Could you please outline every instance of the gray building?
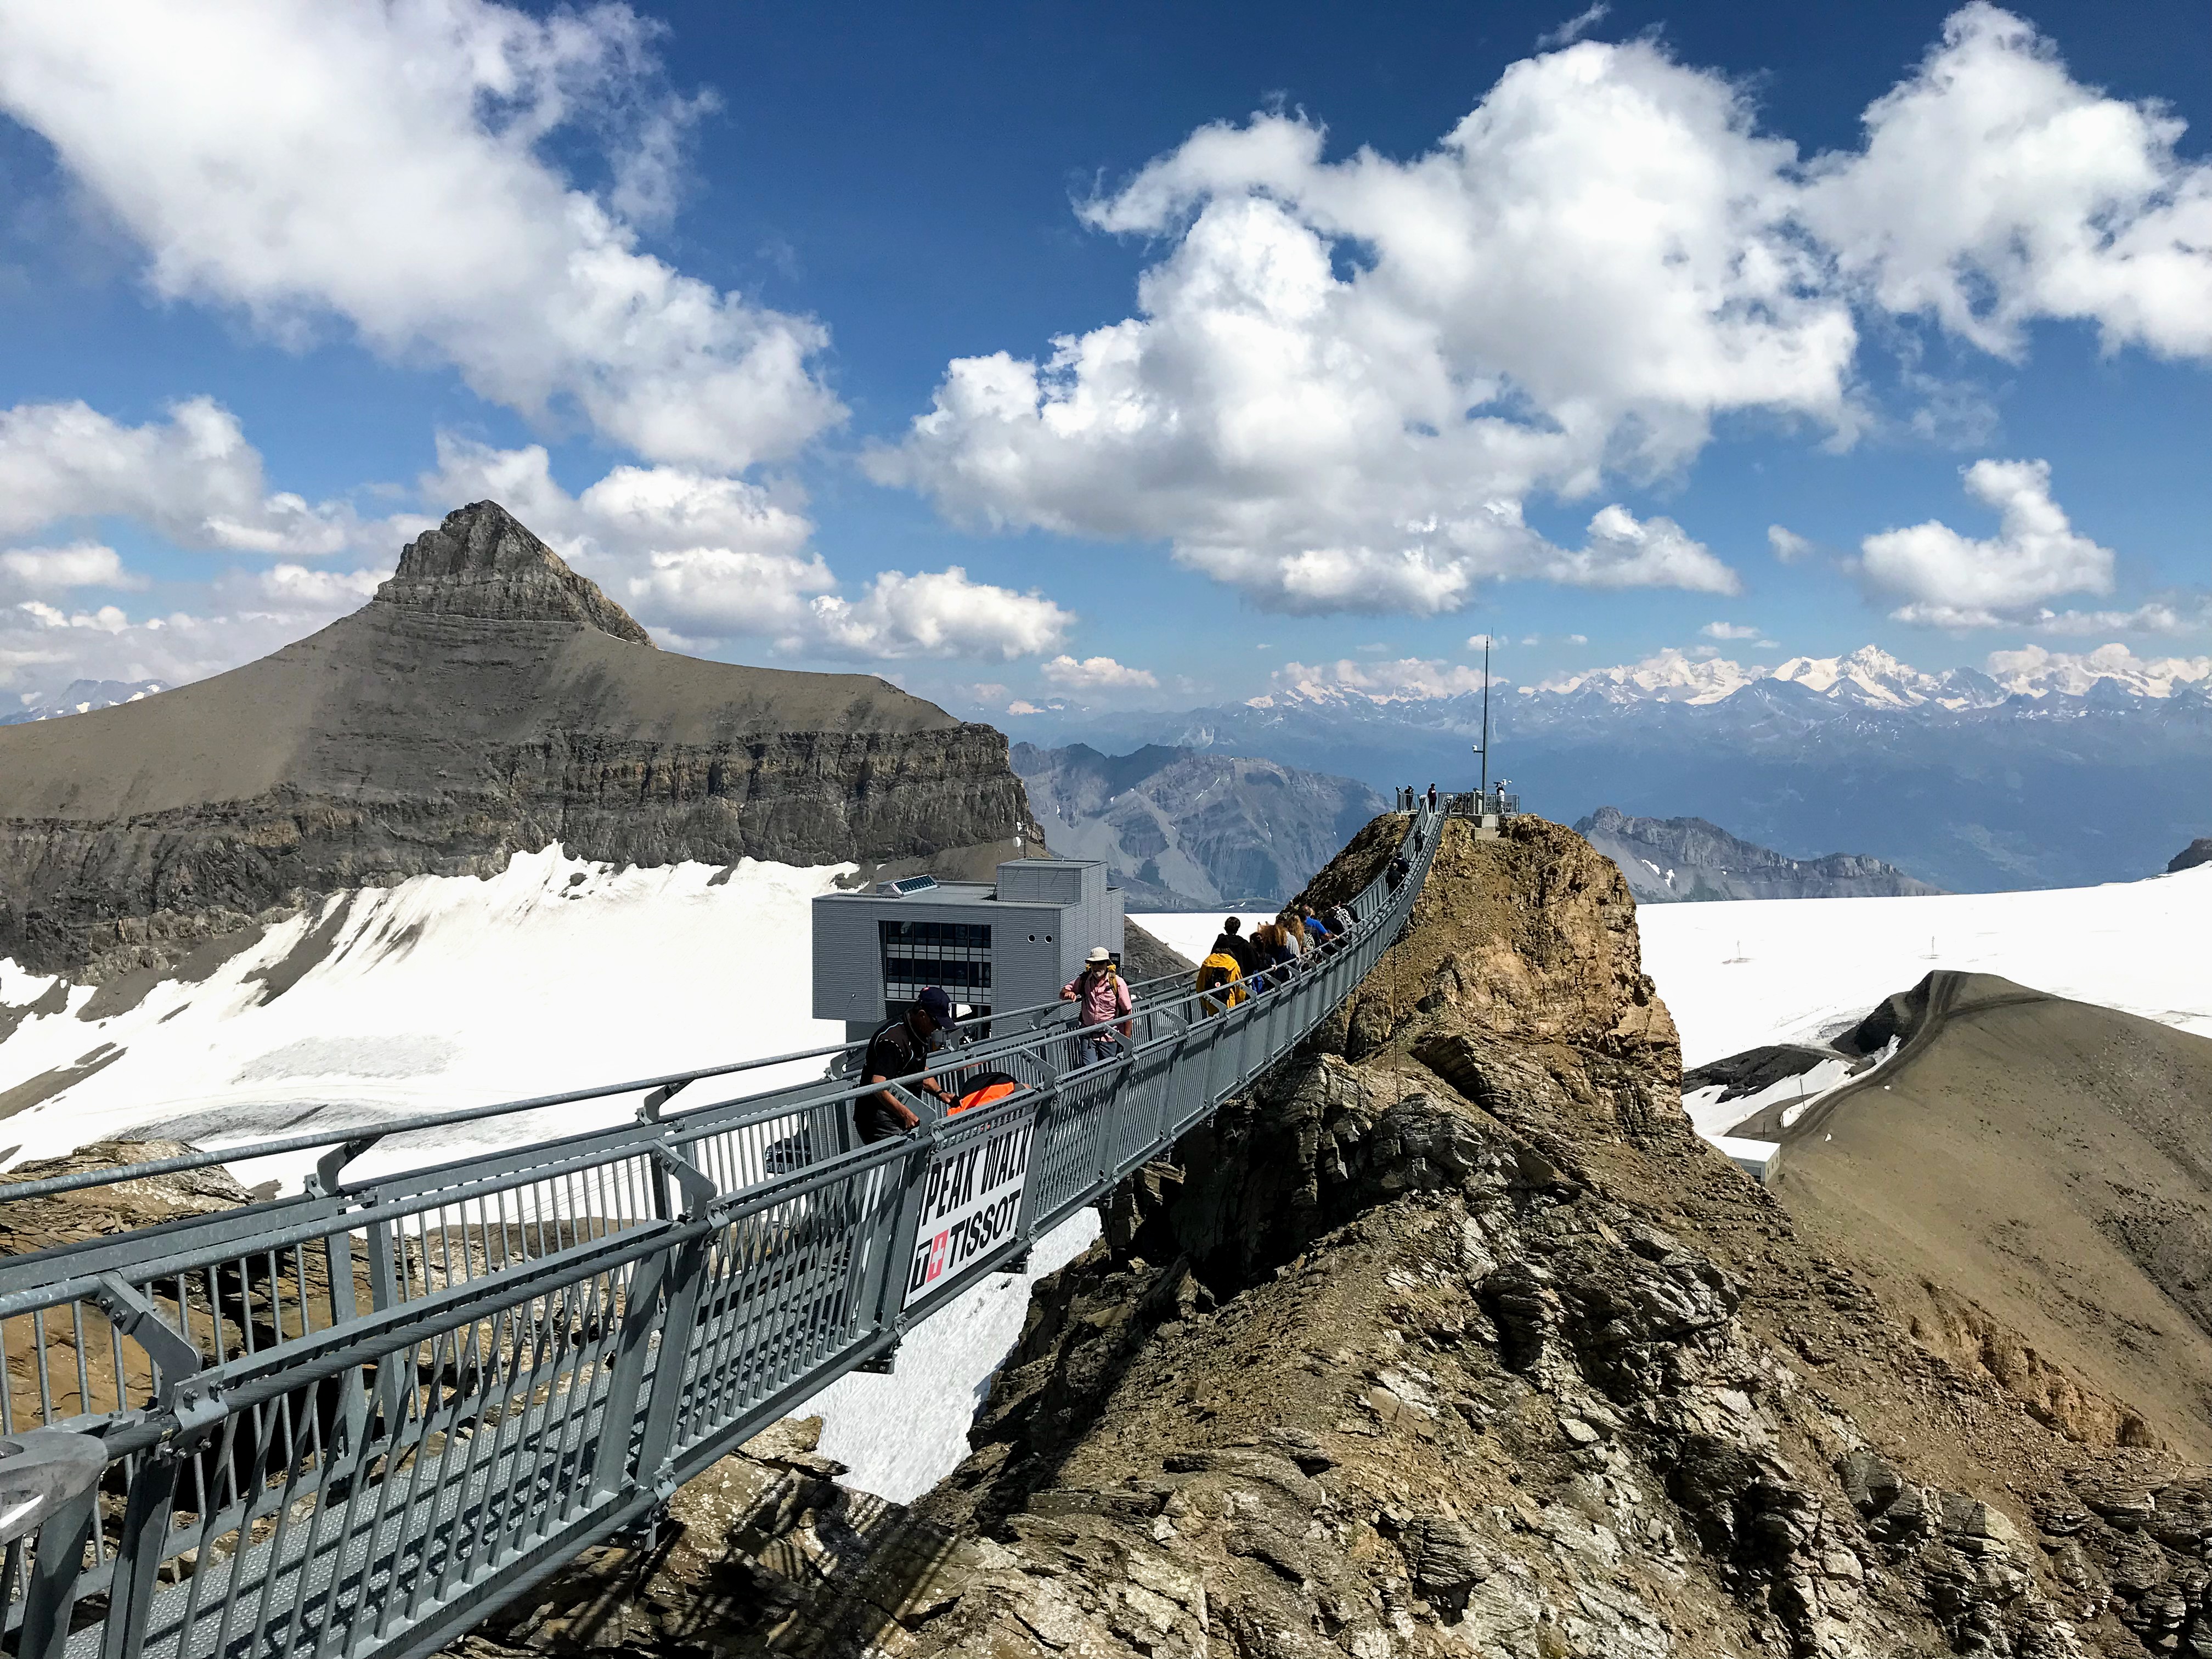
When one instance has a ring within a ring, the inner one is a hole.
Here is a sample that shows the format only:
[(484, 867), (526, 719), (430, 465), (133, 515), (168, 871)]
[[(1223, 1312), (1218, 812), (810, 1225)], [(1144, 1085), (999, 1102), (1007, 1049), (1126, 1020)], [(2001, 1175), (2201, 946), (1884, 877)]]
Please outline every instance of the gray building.
[(875, 891), (819, 895), (812, 906), (813, 1016), (845, 1022), (851, 1035), (866, 1035), (887, 1019), (902, 1016), (924, 987), (940, 985), (963, 1012), (980, 1015), (1050, 1001), (1079, 972), (1090, 949), (1103, 945), (1119, 962), (1124, 942), (1123, 893), (1107, 883), (1108, 866), (1101, 861), (1029, 858), (1000, 864), (995, 884), (940, 882), (927, 877), (880, 884)]

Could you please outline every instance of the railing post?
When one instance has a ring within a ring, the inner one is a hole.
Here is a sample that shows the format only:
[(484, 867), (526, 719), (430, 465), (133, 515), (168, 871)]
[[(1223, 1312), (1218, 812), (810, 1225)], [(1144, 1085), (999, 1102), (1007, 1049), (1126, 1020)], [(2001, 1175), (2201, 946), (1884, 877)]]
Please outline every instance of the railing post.
[(61, 1659), (68, 1641), (85, 1550), (90, 1540), (100, 1493), (96, 1483), (55, 1510), (39, 1529), (33, 1571), (25, 1589), (24, 1607), (17, 1649), (17, 1659)]
[(101, 1659), (137, 1659), (145, 1638), (178, 1481), (179, 1453), (173, 1439), (165, 1439), (140, 1458), (130, 1484), (100, 1644)]
[[(876, 1328), (898, 1334), (902, 1328), (906, 1291), (915, 1249), (927, 1176), (936, 1146), (938, 1126), (933, 1123), (915, 1139), (902, 1176), (902, 1190), (892, 1225), (884, 1273), (875, 1311)], [(1058, 1102), (1056, 1084), (1040, 1105), (1039, 1120)]]
[[(641, 1464), (633, 1469), (629, 1461), (630, 1439), (643, 1412), (639, 1403), (652, 1335), (659, 1323), (661, 1292), (669, 1274), (673, 1249), (665, 1247), (638, 1262), (626, 1291), (622, 1317), (616, 1338), (617, 1361), (609, 1382), (607, 1425), (600, 1435), (592, 1474), (595, 1495), (616, 1496), (632, 1480), (642, 1481), (648, 1472)], [(623, 1425), (619, 1439), (614, 1430), (617, 1418)], [(626, 1403), (630, 1407), (627, 1415), (621, 1415)]]
[[(640, 1486), (650, 1488), (662, 1506), (675, 1495), (672, 1455), (684, 1394), (685, 1371), (704, 1291), (715, 1235), (708, 1229), (656, 1256), (666, 1263), (659, 1290), (665, 1307), (659, 1322), (659, 1344), (650, 1388), (643, 1402), (642, 1427), (635, 1479)], [(672, 1182), (682, 1190), (681, 1219), (688, 1224), (702, 1218), (715, 1192), (713, 1182), (678, 1148), (657, 1143), (651, 1150), (661, 1170), (653, 1184), (657, 1206), (665, 1209), (674, 1201), (669, 1189)], [(648, 1329), (637, 1344), (636, 1358), (641, 1368), (651, 1338)]]

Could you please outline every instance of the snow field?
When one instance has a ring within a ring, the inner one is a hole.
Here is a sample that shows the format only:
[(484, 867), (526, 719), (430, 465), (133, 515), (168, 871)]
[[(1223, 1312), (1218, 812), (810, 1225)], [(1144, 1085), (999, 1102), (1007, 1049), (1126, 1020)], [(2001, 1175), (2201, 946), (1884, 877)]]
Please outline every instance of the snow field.
[(1028, 1273), (988, 1276), (902, 1340), (891, 1376), (853, 1373), (834, 1383), (792, 1412), (793, 1415), (821, 1414), (825, 1419), (819, 1451), (850, 1467), (849, 1484), (896, 1502), (911, 1502), (951, 1473), (968, 1453), (967, 1431), (988, 1394), (992, 1380), (1022, 1332), (1034, 1283), (1079, 1255), (1100, 1235), (1097, 1212), (1085, 1208), (1034, 1244)]
[(1200, 962), (1221, 929), (1226, 915), (1238, 915), (1242, 929), (1248, 936), (1255, 927), (1274, 921), (1278, 912), (1205, 912), (1132, 914), (1127, 918), (1194, 963)]
[[(96, 1139), (153, 1127), (216, 1149), (332, 1121), (459, 1109), (842, 1042), (843, 1025), (811, 1018), (811, 900), (853, 866), (804, 869), (747, 860), (730, 871), (700, 864), (629, 870), (567, 858), (557, 848), (518, 856), (495, 878), (425, 877), (335, 897), (270, 932), (198, 984), (166, 981), (125, 1012), (87, 1023), (93, 987), (69, 987), (59, 1012), (25, 1016), (0, 1045), (0, 1091), (113, 1048), (120, 1055), (0, 1125), (7, 1162), (58, 1154)], [(966, 1455), (966, 1430), (1025, 1319), (1030, 1285), (1076, 1255), (1097, 1236), (1097, 1215), (1084, 1210), (1036, 1244), (1027, 1274), (990, 1276), (905, 1339), (893, 1376), (851, 1375), (792, 1411), (824, 1416), (823, 1451), (850, 1466), (853, 1486), (902, 1501), (919, 1496)], [(353, 1178), (629, 1120), (640, 1099), (635, 1093), (410, 1135), (368, 1152), (347, 1168)], [(680, 1103), (702, 1105), (821, 1074), (815, 1059), (693, 1086)], [(0, 957), (0, 1031), (58, 983)], [(248, 1185), (274, 1177), (295, 1191), (314, 1153), (231, 1165)], [(268, 1001), (269, 978), (298, 977)]]
[(1680, 1029), (1686, 1068), (1768, 1043), (1824, 1041), (1936, 968), (1990, 973), (2050, 994), (2111, 1007), (2212, 1037), (2212, 956), (2201, 944), (2212, 932), (2212, 866), (2173, 874), (2091, 888), (1927, 896), (1779, 900), (1647, 905), (1638, 911), (1644, 965)]
[[(24, 1018), (0, 1046), (0, 1090), (87, 1062), (106, 1062), (6, 1121), (0, 1142), (16, 1146), (10, 1161), (53, 1155), (126, 1131), (162, 1128), (215, 1148), (338, 1121), (471, 1107), (841, 1042), (842, 1025), (811, 1018), (809, 901), (853, 866), (805, 869), (747, 860), (730, 871), (702, 863), (629, 870), (568, 858), (556, 848), (515, 858), (492, 878), (426, 877), (336, 896), (269, 933), (198, 984), (166, 981), (124, 1012), (85, 1022), (92, 987), (70, 987), (65, 1012)], [(424, 1164), (432, 1148), (454, 1154), (626, 1121), (638, 1099), (626, 1096), (444, 1129), (372, 1151), (348, 1167), (349, 1177)], [(688, 1107), (820, 1074), (816, 1060), (696, 1085)], [(36, 1001), (54, 982), (0, 961), (0, 1015)], [(276, 1176), (289, 1188), (313, 1162), (305, 1153), (281, 1170), (264, 1161), (235, 1168), (248, 1184)]]

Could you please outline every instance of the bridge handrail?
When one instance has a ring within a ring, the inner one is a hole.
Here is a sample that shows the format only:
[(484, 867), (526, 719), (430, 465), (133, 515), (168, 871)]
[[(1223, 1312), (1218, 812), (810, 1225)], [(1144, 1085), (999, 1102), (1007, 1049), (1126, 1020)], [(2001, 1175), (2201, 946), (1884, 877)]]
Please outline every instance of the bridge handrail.
[[(141, 1162), (0, 1184), (0, 1203), (53, 1195), (160, 1175), (179, 1173), (325, 1147), (367, 1138), (380, 1139), (592, 1100), (665, 1090), (667, 1099), (693, 1083), (793, 1063), (863, 1053), (869, 1041), (864, 1038), (629, 1081), (444, 1111), (398, 1115)], [(1074, 1020), (1071, 1006), (1057, 1000), (994, 1013), (984, 1022), (996, 1027), (1015, 1021), (1030, 1020), (1031, 1030)], [(1180, 971), (1130, 982), (1133, 995), (1183, 981), (1188, 975)]]
[[(902, 1335), (1186, 1132), (1305, 1036), (1355, 988), (1408, 918), (1435, 850), (1436, 818), (1421, 811), (1400, 844), (1411, 868), (1396, 888), (1381, 875), (1352, 902), (1356, 927), (1233, 1009), (1188, 987), (1144, 1001), (1104, 1058), (1062, 1024), (994, 1036), (936, 1060), (931, 1073), (1002, 1068), (1023, 1085), (1011, 1097), (872, 1146), (853, 1145), (848, 1103), (869, 1086), (835, 1078), (541, 1143), (0, 1262), (0, 1433), (55, 1425), (100, 1437), (109, 1483), (129, 1492), (120, 1516), (89, 1499), (8, 1546), (6, 1620), (20, 1659), (136, 1659), (144, 1650), (188, 1659), (314, 1659), (327, 1650), (356, 1659), (425, 1654), (574, 1553), (646, 1517), (678, 1482), (834, 1378), (894, 1352)], [(105, 1615), (71, 1636), (71, 1607), (105, 1595)]]

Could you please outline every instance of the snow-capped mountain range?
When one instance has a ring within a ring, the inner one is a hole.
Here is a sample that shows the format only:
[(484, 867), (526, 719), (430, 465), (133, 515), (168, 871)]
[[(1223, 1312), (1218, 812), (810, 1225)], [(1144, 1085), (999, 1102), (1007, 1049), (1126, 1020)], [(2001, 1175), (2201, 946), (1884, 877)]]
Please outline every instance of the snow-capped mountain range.
[(0, 726), (35, 722), (94, 711), (155, 695), (168, 688), (161, 682), (151, 680), (134, 682), (79, 679), (52, 698), (35, 701), (18, 709), (0, 714)]
[[(1668, 650), (1639, 663), (1569, 675), (1526, 687), (1492, 683), (1489, 775), (1512, 779), (1528, 809), (1568, 823), (1608, 803), (1634, 816), (1701, 817), (1796, 860), (1849, 848), (1946, 890), (1967, 892), (2133, 878), (2162, 869), (2172, 851), (2212, 828), (2212, 657), (2143, 659), (2117, 645), (2076, 655), (2033, 647), (1991, 655), (1983, 668), (1927, 672), (1872, 646), (1841, 656), (1759, 664)], [(1046, 745), (1082, 741), (1112, 753), (1156, 743), (1266, 759), (1357, 778), (1385, 793), (1399, 785), (1464, 787), (1474, 779), (1483, 714), (1480, 674), (1443, 664), (1346, 665), (1286, 672), (1275, 690), (1256, 698), (1194, 709), (1125, 714), (1066, 708), (1000, 719), (1010, 734)]]
[[(2212, 695), (2212, 657), (2139, 659), (2124, 647), (2111, 646), (2078, 655), (2033, 648), (1991, 655), (1990, 672), (1960, 667), (1929, 673), (1869, 644), (1849, 653), (1828, 658), (1793, 657), (1775, 665), (1746, 664), (1719, 655), (1666, 649), (1640, 662), (1554, 676), (1533, 685), (1512, 685), (1502, 677), (1493, 678), (1493, 702), (1507, 694), (1535, 700), (1592, 696), (1611, 702), (1657, 702), (1702, 705), (1717, 703), (1763, 680), (1795, 685), (1838, 704), (1904, 710), (1929, 705), (1953, 711), (1996, 707), (2013, 698), (2085, 697), (2100, 688), (2131, 697), (2162, 699), (2192, 692)], [(1480, 674), (1468, 676), (1466, 689), (1442, 690), (1453, 683), (1441, 676), (1407, 678), (1396, 683), (1360, 685), (1305, 670), (1291, 675), (1279, 690), (1249, 700), (1249, 706), (1265, 708), (1295, 701), (1333, 706), (1352, 702), (1388, 704), (1480, 699)]]
[(1933, 705), (1952, 711), (1996, 707), (2013, 698), (2081, 697), (2103, 686), (2134, 697), (2160, 699), (2212, 688), (2212, 657), (2142, 659), (2119, 646), (2075, 656), (2033, 649), (1993, 655), (1990, 673), (1964, 668), (1927, 673), (1869, 644), (1844, 656), (1818, 659), (1796, 656), (1771, 667), (1667, 651), (1641, 663), (1556, 678), (1519, 690), (1525, 696), (1570, 695), (1588, 687), (1624, 701), (1642, 698), (1696, 703), (1717, 702), (1761, 680), (1792, 684), (1835, 702), (1899, 709)]

